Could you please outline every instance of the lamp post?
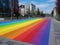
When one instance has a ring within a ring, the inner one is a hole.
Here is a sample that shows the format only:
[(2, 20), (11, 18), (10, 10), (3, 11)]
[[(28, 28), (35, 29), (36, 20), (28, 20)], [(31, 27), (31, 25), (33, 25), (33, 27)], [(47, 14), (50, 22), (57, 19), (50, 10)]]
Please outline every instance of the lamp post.
[(12, 3), (13, 4), (12, 0), (9, 0), (10, 6), (9, 4), (10, 8), (11, 16), (11, 21), (12, 19), (12, 15), (13, 11), (12, 13), (13, 9)]
[(6, 15), (5, 10), (5, 3), (3, 1), (3, 11), (4, 13), (3, 14), (5, 19), (5, 13)]

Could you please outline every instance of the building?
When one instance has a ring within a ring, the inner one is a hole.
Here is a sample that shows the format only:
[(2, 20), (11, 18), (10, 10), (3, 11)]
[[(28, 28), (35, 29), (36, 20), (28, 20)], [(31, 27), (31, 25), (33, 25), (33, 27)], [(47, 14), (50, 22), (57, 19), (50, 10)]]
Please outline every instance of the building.
[(0, 16), (3, 17), (12, 16), (18, 9), (18, 0), (0, 0)]
[(0, 0), (0, 16), (5, 17), (3, 16), (8, 16), (10, 13), (9, 1), (10, 0)]
[(25, 4), (25, 15), (28, 15), (30, 12), (30, 4)]
[(35, 8), (35, 9), (34, 13), (36, 17), (40, 17), (41, 15), (40, 9), (39, 8)]
[(21, 8), (20, 5), (18, 11), (19, 15), (21, 15)]
[(52, 13), (51, 11), (52, 17), (57, 18), (59, 17), (58, 14), (56, 7), (54, 9), (53, 7)]
[(34, 4), (26, 4), (25, 7), (25, 14), (34, 15), (35, 8), (36, 8)]
[(58, 17), (60, 17), (60, 0), (56, 0), (56, 8)]
[(31, 15), (34, 15), (34, 12), (36, 8), (34, 4), (30, 4), (30, 11)]
[(14, 12), (18, 11), (18, 0), (12, 0), (12, 3)]
[(56, 6), (53, 10), (53, 14), (52, 14), (54, 18), (57, 18), (57, 13)]
[(19, 14), (23, 16), (25, 16), (25, 6), (24, 5), (20, 5), (19, 8)]

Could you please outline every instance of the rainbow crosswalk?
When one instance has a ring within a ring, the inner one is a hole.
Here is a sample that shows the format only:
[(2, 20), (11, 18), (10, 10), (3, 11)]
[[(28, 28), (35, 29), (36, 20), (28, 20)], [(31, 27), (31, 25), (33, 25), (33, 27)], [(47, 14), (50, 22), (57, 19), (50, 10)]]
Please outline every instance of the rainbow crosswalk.
[(50, 28), (50, 24), (51, 20), (46, 18), (30, 18), (32, 19), (27, 19), (17, 20), (5, 22), (0, 22), (0, 36), (11, 39), (15, 40), (29, 43), (37, 45), (48, 45), (49, 37)]

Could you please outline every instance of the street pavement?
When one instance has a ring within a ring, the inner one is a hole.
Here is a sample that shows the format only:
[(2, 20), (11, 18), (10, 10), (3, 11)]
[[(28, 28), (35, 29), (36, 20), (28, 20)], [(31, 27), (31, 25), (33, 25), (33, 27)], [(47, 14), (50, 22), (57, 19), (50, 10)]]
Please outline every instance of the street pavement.
[(51, 21), (51, 26), (50, 30), (49, 41), (49, 45), (56, 45), (55, 36), (54, 27), (53, 23), (53, 19), (51, 18), (50, 17)]
[(51, 18), (51, 25), (50, 36), (49, 41), (49, 45), (60, 45), (60, 22), (53, 18)]
[[(53, 18), (34, 18), (34, 19), (31, 18), (31, 19), (26, 19), (26, 20), (14, 20), (14, 21), (8, 21), (8, 22), (0, 22), (0, 29), (2, 30), (0, 31), (0, 40), (2, 39), (3, 40), (3, 44), (1, 44), (2, 42), (0, 41), (0, 43), (1, 45), (5, 45), (6, 44), (6, 42), (4, 43), (4, 41), (7, 41), (8, 42), (10, 40), (11, 42), (15, 42), (13, 45), (16, 44), (17, 45), (18, 42), (18, 45), (60, 45), (60, 23)], [(10, 43), (6, 45), (9, 45)], [(3, 39), (2, 37), (4, 37)], [(8, 31), (8, 30), (10, 30)], [(12, 40), (12, 39), (14, 39)], [(16, 41), (18, 41), (16, 42)], [(18, 35), (18, 36), (17, 35)], [(8, 38), (8, 39), (7, 39)], [(14, 40), (15, 40), (15, 41)], [(20, 42), (20, 43), (19, 43)], [(12, 45), (12, 44), (11, 45)]]
[(36, 45), (48, 45), (49, 37), (50, 27), (51, 23), (51, 19), (47, 18), (32, 18), (30, 19), (31, 18), (24, 20), (20, 20), (10, 21), (4, 22), (0, 22), (0, 36), (3, 37), (10, 39), (16, 40), (17, 41), (24, 42)]
[(60, 45), (60, 22), (54, 19), (53, 20), (54, 29), (55, 35), (56, 45)]
[(0, 45), (32, 45), (34, 44), (30, 44), (25, 42), (17, 41), (5, 38), (1, 37), (0, 38)]

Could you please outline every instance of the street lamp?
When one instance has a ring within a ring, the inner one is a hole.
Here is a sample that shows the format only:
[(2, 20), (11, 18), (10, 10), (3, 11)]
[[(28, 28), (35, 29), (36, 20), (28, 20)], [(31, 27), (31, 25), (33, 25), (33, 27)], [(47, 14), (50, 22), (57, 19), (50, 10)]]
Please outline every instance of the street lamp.
[(3, 8), (4, 16), (5, 18), (5, 3), (3, 1)]
[(11, 16), (11, 21), (12, 19), (12, 15), (13, 11), (12, 13), (13, 9), (12, 2), (13, 4), (12, 0), (9, 0), (10, 6), (9, 4), (10, 8)]

